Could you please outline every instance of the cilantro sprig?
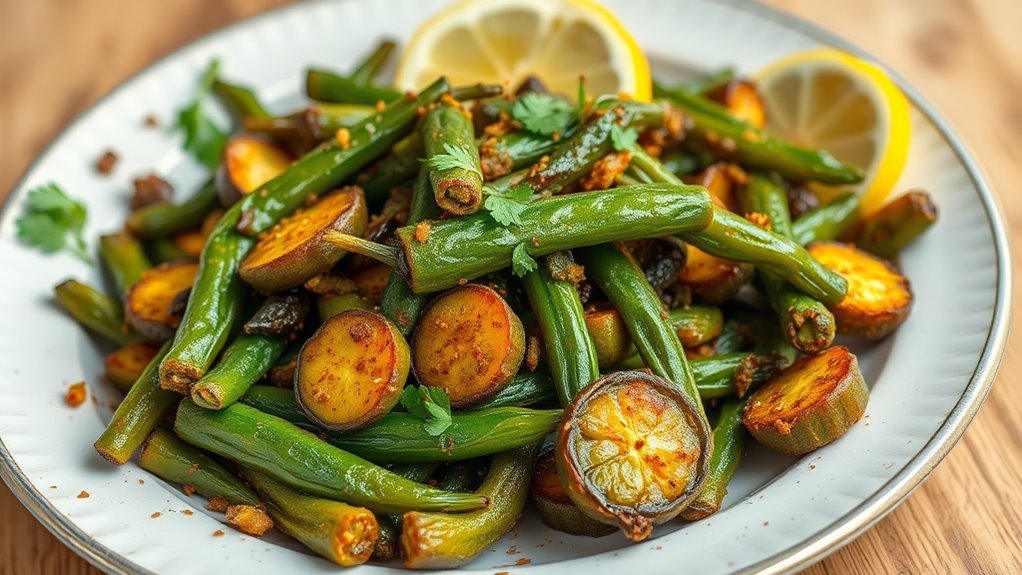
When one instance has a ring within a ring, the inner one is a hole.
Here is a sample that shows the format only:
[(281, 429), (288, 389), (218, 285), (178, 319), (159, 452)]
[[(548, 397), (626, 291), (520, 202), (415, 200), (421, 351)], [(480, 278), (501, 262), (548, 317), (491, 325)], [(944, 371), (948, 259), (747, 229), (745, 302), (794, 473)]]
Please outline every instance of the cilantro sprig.
[(515, 275), (519, 277), (523, 277), (528, 273), (536, 270), (538, 266), (537, 262), (532, 257), (527, 251), (526, 245), (524, 242), (517, 245), (514, 249), (512, 255), (512, 269)]
[(16, 221), (17, 235), (21, 242), (48, 254), (66, 249), (86, 263), (92, 263), (83, 234), (84, 227), (87, 217), (87, 211), (84, 205), (66, 195), (56, 184), (51, 182), (29, 190), (23, 214)]
[(533, 190), (528, 184), (522, 183), (505, 192), (500, 192), (489, 186), (484, 187), (485, 198), (483, 206), (496, 221), (506, 227), (512, 225), (521, 225), (521, 215), (525, 210), (533, 197)]
[(633, 150), (638, 140), (638, 133), (634, 127), (630, 127), (625, 129), (615, 123), (612, 127), (610, 136), (613, 147), (616, 151), (628, 151)]
[(223, 148), (228, 138), (227, 132), (220, 128), (204, 111), (203, 104), (206, 97), (210, 92), (219, 70), (219, 60), (214, 59), (210, 63), (203, 75), (198, 86), (194, 99), (186, 106), (179, 111), (175, 128), (183, 132), (185, 139), (183, 146), (185, 150), (189, 152), (199, 161), (213, 170), (218, 166)]
[(511, 116), (527, 130), (540, 135), (549, 136), (557, 132), (565, 130), (576, 118), (577, 111), (563, 100), (549, 95), (530, 92), (517, 99), (511, 109)]
[(475, 173), (482, 177), (482, 173), (477, 159), (466, 148), (459, 146), (453, 146), (448, 143), (444, 143), (443, 148), (446, 153), (442, 154), (437, 154), (423, 160), (428, 167), (435, 170), (442, 170), (461, 169)]
[(440, 436), (453, 424), (450, 399), (443, 390), (435, 387), (409, 385), (404, 388), (400, 401), (409, 412), (423, 420), (423, 427), (430, 436)]

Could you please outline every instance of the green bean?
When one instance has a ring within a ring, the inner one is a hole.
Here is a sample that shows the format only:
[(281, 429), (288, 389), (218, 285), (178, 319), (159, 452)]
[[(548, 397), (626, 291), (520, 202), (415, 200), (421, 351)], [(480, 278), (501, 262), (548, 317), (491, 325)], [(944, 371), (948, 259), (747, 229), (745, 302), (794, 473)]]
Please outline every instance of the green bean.
[(683, 518), (692, 521), (702, 519), (719, 511), (722, 502), (727, 493), (729, 484), (741, 460), (747, 440), (747, 433), (742, 422), (742, 412), (746, 401), (732, 398), (724, 403), (716, 426), (713, 430), (713, 438), (714, 450), (709, 463), (709, 470), (700, 493), (681, 514)]
[(184, 261), (189, 260), (194, 261), (194, 258), (185, 252), (169, 237), (161, 237), (150, 240), (146, 242), (147, 252), (155, 264), (160, 264), (169, 262)]
[(599, 377), (599, 370), (596, 349), (586, 327), (585, 317), (577, 290), (573, 284), (567, 281), (552, 279), (544, 262), (535, 270), (525, 275), (523, 282), (528, 299), (541, 331), (547, 360), (561, 406), (567, 406), (579, 391)]
[(452, 492), (466, 491), (475, 489), (484, 478), (489, 464), (489, 457), (480, 457), (456, 462), (448, 465), (445, 473), (438, 485), (440, 489)]
[(404, 96), (401, 92), (389, 86), (372, 85), (367, 83), (355, 81), (352, 77), (343, 76), (326, 70), (310, 68), (306, 75), (306, 93), (309, 98), (316, 101), (352, 104), (375, 105), (379, 102), (390, 103)]
[(214, 92), (232, 113), (238, 123), (244, 122), (248, 118), (262, 119), (271, 117), (269, 113), (252, 90), (247, 87), (226, 82), (220, 79), (216, 79), (212, 87)]
[(711, 91), (716, 88), (726, 84), (735, 78), (735, 70), (728, 66), (717, 71), (691, 79), (674, 88), (688, 94), (704, 94)]
[(390, 56), (396, 47), (395, 43), (389, 40), (385, 40), (380, 42), (375, 50), (355, 68), (351, 75), (351, 80), (358, 84), (366, 84), (370, 83), (373, 77), (378, 74), (385, 65)]
[(834, 240), (842, 236), (860, 217), (860, 204), (858, 195), (853, 193), (834, 200), (829, 204), (806, 213), (792, 222), (792, 235), (797, 244), (804, 245), (817, 241), (823, 241)]
[(286, 338), (255, 334), (242, 334), (227, 347), (218, 363), (191, 387), (191, 399), (200, 407), (217, 410), (225, 408), (235, 402), (253, 385), (265, 375), (282, 353), (287, 341)]
[(112, 277), (118, 293), (122, 297), (139, 280), (143, 273), (152, 267), (152, 263), (145, 254), (141, 243), (133, 236), (125, 231), (120, 233), (101, 236), (99, 245), (101, 259)]
[(536, 371), (521, 370), (508, 385), (495, 396), (472, 407), (473, 410), (501, 407), (525, 407), (540, 404), (544, 404), (556, 397), (555, 387), (550, 373), (544, 368), (537, 368)]
[(197, 228), (202, 224), (207, 215), (220, 205), (214, 179), (209, 179), (192, 197), (180, 204), (158, 203), (133, 211), (128, 217), (126, 222), (128, 230), (138, 237), (146, 239), (163, 238), (182, 231)]
[(182, 441), (170, 431), (159, 428), (153, 430), (142, 446), (138, 461), (142, 468), (167, 481), (192, 487), (198, 493), (206, 498), (223, 497), (231, 504), (260, 505), (259, 497), (230, 471), (197, 448)]
[(938, 215), (937, 208), (929, 194), (921, 191), (913, 191), (903, 195), (888, 203), (878, 211), (864, 218), (859, 225), (855, 241), (856, 246), (866, 251), (887, 259), (893, 259), (903, 249), (913, 242), (936, 222)]
[(92, 287), (69, 278), (54, 288), (55, 297), (62, 308), (82, 326), (109, 341), (122, 346), (136, 339), (135, 335), (127, 331), (124, 322), (124, 308), (104, 293)]
[(245, 467), (264, 472), (274, 479), (314, 496), (344, 501), (382, 512), (399, 512), (411, 509), (426, 510), (466, 511), (486, 507), (489, 502), (485, 496), (470, 494), (453, 494), (411, 482), (360, 458), (321, 441), (314, 436), (279, 418), (268, 415), (242, 403), (236, 403), (220, 411), (204, 409), (184, 400), (177, 410), (175, 430), (185, 441), (223, 456)]
[(159, 365), (169, 348), (169, 342), (156, 354), (115, 411), (103, 434), (95, 442), (94, 447), (100, 455), (115, 465), (120, 465), (128, 461), (135, 451), (155, 428), (166, 411), (180, 400), (179, 395), (161, 390), (159, 384)]
[[(796, 289), (778, 276), (764, 271), (761, 277), (766, 294), (780, 322), (781, 331), (795, 348), (806, 353), (817, 353), (830, 346), (834, 339), (836, 324), (833, 314), (820, 302)], [(769, 177), (761, 175), (752, 175), (747, 185), (739, 191), (739, 200), (745, 213), (758, 213), (768, 216), (771, 230), (784, 237), (792, 238), (792, 228), (788, 205), (787, 193)]]
[[(385, 561), (395, 558), (399, 555), (399, 542), (402, 518), (400, 514), (382, 514), (377, 517), (379, 524), (379, 537), (373, 552), (373, 558), (378, 560)], [(426, 483), (440, 465), (439, 461), (426, 463), (393, 465), (391, 469), (394, 473), (406, 479), (419, 483)]]
[(466, 215), (476, 212), (482, 205), (482, 176), (478, 150), (475, 144), (472, 122), (460, 106), (440, 104), (426, 112), (420, 125), (420, 131), (426, 154), (426, 168), (438, 207), (456, 215)]
[(668, 90), (654, 83), (655, 96), (666, 98), (681, 108), (690, 124), (687, 134), (724, 152), (735, 156), (738, 162), (746, 166), (775, 172), (790, 180), (811, 180), (829, 184), (846, 184), (860, 182), (863, 177), (862, 171), (857, 168), (844, 164), (826, 151), (799, 148), (787, 143), (757, 127), (736, 118), (730, 114), (726, 108), (708, 99), (679, 90)]
[(328, 234), (325, 239), (347, 250), (375, 258), (396, 268), (417, 294), (438, 291), (510, 266), (516, 249), (534, 257), (607, 241), (646, 238), (702, 229), (709, 223), (712, 211), (709, 195), (702, 187), (652, 184), (549, 198), (529, 204), (520, 215), (521, 225), (502, 226), (488, 213), (477, 213), (466, 217), (429, 222), (427, 229), (416, 232), (416, 225), (398, 228), (396, 235), (400, 248), (385, 246), (342, 234)]

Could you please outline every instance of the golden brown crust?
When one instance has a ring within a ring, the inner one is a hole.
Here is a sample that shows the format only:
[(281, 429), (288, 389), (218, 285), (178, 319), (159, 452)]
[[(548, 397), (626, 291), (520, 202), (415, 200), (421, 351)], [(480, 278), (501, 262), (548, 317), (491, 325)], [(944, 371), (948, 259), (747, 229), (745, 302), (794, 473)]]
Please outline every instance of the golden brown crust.
[(274, 522), (264, 510), (250, 505), (239, 504), (230, 506), (225, 510), (225, 517), (228, 523), (234, 526), (244, 533), (254, 536), (261, 536), (274, 527)]
[(173, 336), (175, 330), (181, 319), (180, 315), (172, 313), (171, 304), (182, 291), (192, 288), (199, 265), (192, 262), (167, 262), (159, 265), (143, 273), (140, 279), (128, 291), (125, 298), (125, 317), (128, 324), (136, 331), (148, 339), (159, 341), (168, 339)]

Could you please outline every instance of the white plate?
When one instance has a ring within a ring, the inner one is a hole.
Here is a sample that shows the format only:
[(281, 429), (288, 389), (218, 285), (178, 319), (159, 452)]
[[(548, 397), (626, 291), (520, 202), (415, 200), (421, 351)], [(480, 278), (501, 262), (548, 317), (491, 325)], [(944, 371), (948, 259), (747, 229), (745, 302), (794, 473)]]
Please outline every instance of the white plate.
[[(123, 220), (130, 177), (153, 170), (168, 176), (178, 190), (194, 189), (205, 176), (180, 150), (180, 136), (142, 127), (142, 117), (154, 112), (165, 127), (188, 98), (201, 71), (213, 55), (222, 58), (224, 76), (255, 85), (276, 111), (297, 105), (303, 69), (313, 63), (344, 70), (383, 36), (405, 39), (444, 0), (351, 0), (306, 2), (271, 11), (211, 35), (166, 58), (131, 79), (74, 122), (32, 166), (8, 201), (0, 223), (0, 470), (11, 489), (56, 536), (100, 568), (116, 573), (315, 573), (336, 571), (335, 567), (287, 542), (250, 538), (228, 528), (224, 537), (211, 536), (222, 524), (201, 512), (201, 500), (190, 500), (130, 463), (117, 469), (102, 461), (90, 447), (109, 417), (113, 391), (101, 384), (103, 349), (52, 305), (51, 287), (69, 275), (97, 284), (100, 274), (69, 256), (42, 257), (16, 243), (14, 224), (29, 187), (52, 180), (89, 204), (89, 237), (117, 228)], [(785, 458), (754, 448), (736, 477), (725, 511), (700, 523), (658, 530), (656, 539), (632, 546), (616, 536), (593, 540), (547, 530), (529, 512), (517, 529), (462, 571), (556, 573), (583, 568), (587, 573), (676, 572), (680, 565), (689, 573), (784, 572), (816, 560), (862, 532), (910, 493), (948, 452), (977, 411), (993, 380), (1007, 332), (1010, 274), (1007, 245), (996, 203), (974, 162), (938, 115), (902, 82), (913, 103), (913, 140), (908, 167), (897, 188), (920, 187), (931, 191), (941, 209), (941, 221), (901, 258), (917, 297), (913, 315), (895, 336), (874, 347), (855, 346), (873, 391), (866, 418), (839, 441), (801, 459)], [(862, 52), (816, 28), (759, 5), (734, 1), (690, 0), (608, 0), (646, 49), (661, 77), (733, 64), (749, 73), (789, 52), (826, 44)], [(74, 411), (62, 403), (63, 384), (86, 379), (99, 399)], [(97, 154), (109, 145), (123, 156), (114, 178), (96, 176), (93, 167)], [(359, 567), (361, 573), (383, 573), (398, 565)], [(512, 565), (521, 558), (532, 559), (528, 568)], [(197, 511), (192, 517), (176, 512), (191, 506)]]

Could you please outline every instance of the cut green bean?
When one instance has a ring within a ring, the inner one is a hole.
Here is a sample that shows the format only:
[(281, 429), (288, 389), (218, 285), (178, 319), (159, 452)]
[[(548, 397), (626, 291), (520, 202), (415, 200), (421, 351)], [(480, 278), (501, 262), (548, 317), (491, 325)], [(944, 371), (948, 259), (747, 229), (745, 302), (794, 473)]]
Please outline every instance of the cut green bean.
[(805, 245), (817, 241), (828, 241), (837, 239), (853, 226), (860, 216), (860, 202), (857, 194), (848, 194), (834, 200), (829, 204), (806, 213), (792, 222), (792, 237), (799, 245)]
[(241, 334), (227, 347), (218, 363), (191, 387), (191, 397), (196, 404), (204, 408), (219, 410), (235, 402), (253, 385), (266, 374), (280, 356), (287, 342), (286, 338), (255, 334)]
[(66, 280), (54, 288), (55, 297), (62, 308), (81, 325), (90, 331), (117, 345), (122, 346), (138, 338), (125, 328), (123, 307), (101, 291), (76, 280)]
[(220, 206), (215, 180), (210, 178), (192, 197), (180, 204), (158, 203), (134, 211), (127, 217), (127, 228), (138, 237), (146, 239), (164, 238), (182, 231), (198, 228), (210, 212)]
[(118, 293), (121, 297), (140, 279), (143, 273), (152, 267), (152, 263), (145, 254), (142, 244), (132, 235), (126, 232), (101, 236), (99, 245), (101, 259), (112, 277)]
[(206, 498), (223, 497), (231, 504), (260, 505), (259, 497), (230, 471), (197, 448), (184, 442), (171, 432), (157, 427), (146, 439), (139, 454), (139, 464), (142, 468), (167, 481), (192, 487), (198, 493)]

